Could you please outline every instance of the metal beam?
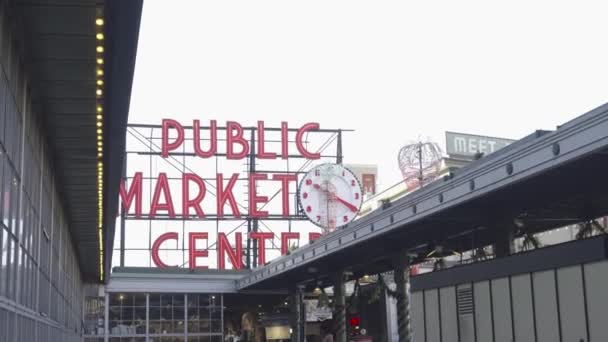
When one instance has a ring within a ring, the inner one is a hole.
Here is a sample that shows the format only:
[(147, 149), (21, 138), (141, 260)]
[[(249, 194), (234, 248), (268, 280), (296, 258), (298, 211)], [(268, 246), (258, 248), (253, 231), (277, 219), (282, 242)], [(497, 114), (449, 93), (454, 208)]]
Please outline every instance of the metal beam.
[(268, 265), (260, 268), (238, 281), (238, 289), (244, 289), (307, 265), (314, 261), (319, 261), (339, 251), (343, 251), (398, 231), (402, 232), (419, 224), (424, 220), (433, 217), (464, 204), (483, 200), (484, 196), (498, 193), (516, 184), (556, 169), (608, 148), (608, 105), (604, 105), (559, 127), (556, 131), (541, 134), (535, 133), (465, 167), (455, 174), (453, 178), (435, 182), (397, 201), (390, 207), (373, 213), (340, 230), (321, 238), (313, 243), (297, 250), (288, 256), (276, 259)]

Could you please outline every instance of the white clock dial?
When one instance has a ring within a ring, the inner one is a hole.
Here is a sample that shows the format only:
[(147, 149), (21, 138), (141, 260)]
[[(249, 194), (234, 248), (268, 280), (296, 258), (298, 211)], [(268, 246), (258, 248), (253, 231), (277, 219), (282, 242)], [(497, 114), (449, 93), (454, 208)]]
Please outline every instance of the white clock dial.
[(298, 199), (301, 207), (306, 215), (312, 222), (321, 227), (328, 232), (345, 225), (355, 219), (362, 205), (362, 190), (359, 181), (351, 171), (341, 165), (335, 164), (322, 164), (311, 169), (300, 182), (298, 193)]

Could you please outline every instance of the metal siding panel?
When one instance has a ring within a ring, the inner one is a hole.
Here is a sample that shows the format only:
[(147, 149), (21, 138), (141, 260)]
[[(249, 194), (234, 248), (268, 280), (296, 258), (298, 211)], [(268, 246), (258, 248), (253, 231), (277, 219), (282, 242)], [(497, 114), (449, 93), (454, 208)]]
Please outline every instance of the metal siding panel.
[(413, 342), (425, 342), (426, 338), (424, 322), (424, 308), (423, 291), (418, 291), (411, 294), (412, 327), (413, 337), (414, 337)]
[(411, 207), (409, 207), (409, 208), (401, 210), (394, 214), (394, 218), (395, 222), (397, 222), (408, 218), (415, 214), (413, 212), (413, 211)]
[(490, 298), (489, 281), (483, 281), (474, 284), (475, 317), (476, 325), (476, 333), (478, 341), (492, 341), (493, 338), (492, 315), (490, 303)]
[(336, 248), (340, 245), (340, 242), (337, 240), (336, 240), (329, 242), (327, 245), (327, 250), (329, 251)]
[(365, 236), (371, 233), (372, 232), (371, 228), (372, 227), (368, 225), (358, 230), (357, 231), (357, 237), (360, 238)]
[(455, 287), (446, 287), (440, 289), (441, 317), (442, 342), (458, 342), (458, 324), (456, 302), (456, 298)]
[(593, 342), (600, 341), (608, 341), (608, 315), (606, 315), (606, 308), (608, 308), (608, 260), (584, 265), (585, 277), (585, 281), (588, 310), (589, 324), (589, 341)]
[[(458, 319), (460, 338), (460, 342), (475, 342), (475, 327), (474, 316), (476, 308), (474, 308), (473, 313), (469, 314), (459, 315)], [(464, 285), (460, 285), (456, 288), (461, 289), (469, 288), (473, 287), (469, 284)], [(473, 302), (475, 298), (473, 297)], [(473, 292), (473, 296), (474, 296), (474, 291)]]
[(382, 229), (390, 225), (391, 224), (391, 220), (390, 217), (385, 217), (387, 218), (384, 218), (375, 223), (374, 224), (374, 230), (377, 231)]
[(456, 199), (466, 194), (470, 191), (469, 184), (468, 182), (461, 184), (456, 187), (452, 189), (450, 189), (444, 192), (444, 202), (448, 202), (449, 200)]
[(561, 319), (562, 337), (563, 341), (574, 341), (587, 340), (585, 312), (585, 306), (583, 292), (582, 271), (580, 266), (573, 266), (564, 268), (557, 270), (560, 315)]
[(509, 280), (508, 278), (500, 278), (491, 281), (492, 289), (493, 315), (494, 329), (496, 342), (513, 342), (511, 311)]
[(425, 309), (426, 331), (426, 342), (440, 342), (440, 328), (439, 301), (438, 292), (435, 288), (434, 290), (430, 290), (424, 291), (425, 301)]
[(535, 338), (531, 288), (530, 275), (528, 274), (513, 276), (511, 280), (512, 294), (512, 298), (514, 325), (514, 329), (515, 333), (514, 340), (520, 342), (534, 342)]
[(345, 244), (349, 242), (354, 240), (354, 233), (350, 233), (340, 238), (341, 244)]
[(498, 168), (496, 169), (481, 175), (475, 179), (476, 187), (476, 189), (480, 189), (486, 186), (491, 185), (506, 177), (506, 173), (505, 175), (503, 168)]
[(418, 213), (422, 213), (435, 207), (439, 204), (439, 203), (436, 196), (435, 198), (435, 196), (431, 198), (423, 201), (417, 204), (418, 212)]
[(533, 279), (535, 312), (537, 328), (537, 340), (540, 342), (554, 342), (560, 340), (559, 328), (557, 312), (557, 307), (555, 283), (554, 273), (553, 269), (548, 271), (537, 272), (532, 275)]

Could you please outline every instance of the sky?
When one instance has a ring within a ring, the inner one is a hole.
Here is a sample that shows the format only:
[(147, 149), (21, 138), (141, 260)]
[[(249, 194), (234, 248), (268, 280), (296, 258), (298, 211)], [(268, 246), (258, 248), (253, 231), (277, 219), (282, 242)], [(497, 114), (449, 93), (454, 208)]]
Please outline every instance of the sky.
[(234, 120), (252, 126), (258, 119), (276, 127), (284, 120), (296, 126), (309, 121), (319, 122), (322, 128), (351, 128), (357, 131), (346, 135), (344, 144), (345, 162), (378, 164), (380, 189), (401, 180), (396, 156), (403, 145), (421, 139), (445, 144), (445, 130), (519, 139), (536, 129), (550, 129), (606, 102), (608, 98), (605, 82), (608, 78), (608, 45), (604, 43), (608, 25), (604, 16), (608, 7), (605, 2), (569, 1), (517, 1), (493, 2), (481, 0), (415, 2), (411, 1), (199, 1), (173, 1), (149, 0), (144, 4), (129, 121), (139, 123), (159, 123), (164, 116), (187, 122), (196, 119)]
[(345, 163), (377, 164), (380, 190), (401, 180), (397, 159), (399, 149), (406, 144), (422, 139), (445, 145), (445, 130), (518, 139), (538, 129), (551, 129), (607, 102), (606, 82), (608, 78), (607, 3), (599, 1), (496, 1), (478, 0), (444, 1), (327, 0), (291, 1), (173, 1), (147, 0), (144, 5), (129, 118), (130, 123), (160, 123), (162, 118), (171, 118), (190, 124), (192, 119), (225, 121), (233, 120), (249, 126), (263, 119), (267, 126), (279, 126), (282, 120), (295, 127), (307, 122), (319, 122), (322, 128), (355, 129), (344, 140)]

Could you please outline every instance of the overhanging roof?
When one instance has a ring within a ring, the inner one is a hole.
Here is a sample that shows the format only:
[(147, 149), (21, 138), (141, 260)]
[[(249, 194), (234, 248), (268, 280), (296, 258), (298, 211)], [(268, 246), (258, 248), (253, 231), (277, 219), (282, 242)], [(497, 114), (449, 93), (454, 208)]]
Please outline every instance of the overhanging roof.
[(209, 269), (201, 270), (192, 270), (181, 268), (119, 267), (115, 267), (106, 288), (107, 292), (129, 292), (170, 293), (233, 293), (265, 295), (272, 294), (286, 294), (287, 292), (282, 290), (276, 291), (256, 290), (258, 291), (238, 291), (237, 286), (237, 280), (248, 274), (250, 270), (213, 270)]
[(57, 183), (66, 209), (73, 242), (79, 259), (80, 268), (85, 279), (96, 280), (100, 279), (99, 254), (100, 247), (97, 226), (97, 164), (95, 71), (96, 67), (96, 34), (95, 19), (99, 16), (98, 8), (103, 8), (105, 37), (104, 68), (104, 161), (105, 167), (104, 260), (108, 271), (111, 254), (119, 184), (123, 161), (124, 142), (142, 6), (142, 0), (19, 0), (12, 4), (15, 21), (23, 24), (24, 36), (22, 43), (33, 92), (35, 96), (35, 106), (42, 114), (52, 151)]
[[(604, 105), (563, 125), (553, 132), (538, 131), (493, 154), (476, 161), (447, 177), (396, 201), (389, 207), (375, 211), (341, 230), (337, 231), (253, 271), (238, 282), (239, 289), (288, 287), (298, 283), (327, 278), (331, 273), (341, 269), (347, 269), (359, 274), (381, 272), (392, 268), (391, 255), (397, 252), (422, 248), (436, 242), (464, 249), (491, 243), (497, 232), (509, 225), (515, 216), (525, 213), (531, 230), (538, 231), (561, 226), (608, 213), (607, 177), (608, 171), (608, 105)], [(473, 233), (476, 241), (470, 240)]]

